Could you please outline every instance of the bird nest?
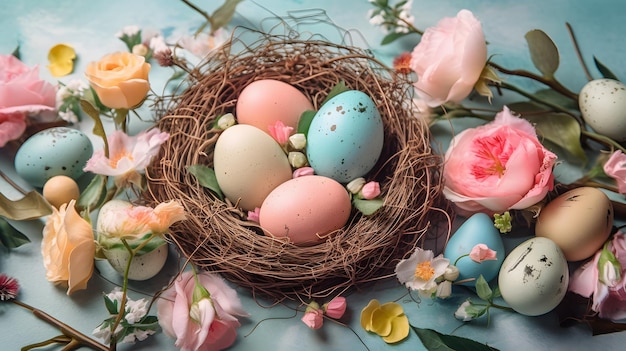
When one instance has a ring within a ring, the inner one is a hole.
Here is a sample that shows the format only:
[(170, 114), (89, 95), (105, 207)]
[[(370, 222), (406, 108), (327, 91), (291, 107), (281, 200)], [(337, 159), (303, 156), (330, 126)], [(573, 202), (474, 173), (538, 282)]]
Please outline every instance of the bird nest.
[[(200, 268), (219, 273), (234, 284), (251, 289), (253, 295), (263, 295), (278, 300), (328, 297), (391, 275), (399, 259), (408, 255), (432, 235), (433, 222), (444, 213), (439, 207), (442, 187), (440, 155), (433, 153), (428, 125), (416, 116), (417, 112), (412, 100), (412, 86), (405, 76), (398, 75), (375, 59), (367, 51), (347, 45), (339, 45), (321, 40), (302, 40), (267, 35), (255, 43), (235, 50), (233, 40), (209, 57), (190, 74), (187, 88), (173, 99), (155, 127), (171, 134), (160, 154), (147, 169), (147, 188), (143, 199), (150, 204), (176, 199), (184, 205), (188, 219), (172, 226), (168, 237), (193, 264)], [(201, 184), (186, 168), (191, 165), (213, 166), (213, 150), (220, 131), (213, 128), (216, 117), (234, 112), (239, 93), (250, 83), (260, 79), (274, 79), (289, 83), (306, 95), (317, 109), (332, 88), (342, 81), (350, 89), (360, 90), (371, 97), (380, 111), (384, 126), (384, 147), (378, 163), (365, 177), (380, 183), (384, 205), (372, 215), (366, 216), (354, 209), (347, 224), (323, 242), (312, 246), (297, 246), (264, 234), (258, 223), (247, 220), (247, 214), (227, 200), (221, 200)]]

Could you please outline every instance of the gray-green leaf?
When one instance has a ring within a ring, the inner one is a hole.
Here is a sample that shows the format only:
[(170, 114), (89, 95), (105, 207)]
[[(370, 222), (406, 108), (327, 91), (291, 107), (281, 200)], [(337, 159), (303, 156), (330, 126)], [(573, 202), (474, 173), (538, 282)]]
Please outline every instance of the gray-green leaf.
[(234, 15), (237, 5), (243, 0), (226, 0), (211, 16), (211, 32), (214, 32), (218, 29), (227, 25), (231, 20)]
[(377, 198), (369, 200), (363, 199), (354, 198), (352, 202), (354, 207), (366, 216), (375, 213), (379, 208), (383, 206), (383, 201), (381, 198)]
[(619, 80), (615, 74), (605, 65), (601, 62), (594, 56), (594, 62), (597, 68), (600, 72), (604, 78)]
[(490, 288), (488, 283), (481, 274), (477, 279), (475, 284), (477, 295), (483, 300), (487, 301), (491, 301), (492, 299), (492, 289)]
[(31, 191), (22, 198), (18, 200), (11, 200), (0, 193), (0, 216), (8, 219), (20, 221), (21, 220), (28, 220), (42, 217), (52, 213), (52, 209), (46, 200), (36, 191)]
[(197, 164), (195, 165), (191, 165), (187, 167), (188, 172), (195, 176), (201, 186), (205, 187), (212, 191), (223, 201), (224, 196), (218, 183), (215, 175), (215, 171), (211, 168), (204, 165)]
[(0, 218), (0, 241), (6, 248), (11, 249), (16, 248), (22, 245), (30, 242), (30, 239), (23, 234), (18, 231), (9, 224), (4, 218)]
[(559, 65), (559, 53), (557, 47), (549, 36), (541, 30), (535, 29), (526, 33), (525, 37), (527, 41), (532, 61), (535, 66), (542, 74), (547, 79), (552, 79)]
[(432, 329), (423, 328), (411, 327), (416, 333), (427, 350), (432, 351), (497, 351), (497, 349), (470, 339), (452, 335), (440, 333)]

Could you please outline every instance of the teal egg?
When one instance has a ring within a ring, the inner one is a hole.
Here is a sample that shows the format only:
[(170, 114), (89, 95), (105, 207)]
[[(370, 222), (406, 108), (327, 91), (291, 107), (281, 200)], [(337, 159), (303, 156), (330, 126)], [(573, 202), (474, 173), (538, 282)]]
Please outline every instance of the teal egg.
[(307, 156), (309, 163), (317, 174), (331, 178), (341, 183), (346, 183), (356, 178), (364, 176), (374, 167), (380, 156), (383, 147), (384, 135), (383, 122), (380, 114), (373, 100), (365, 93), (355, 90), (350, 90), (339, 94), (329, 100), (320, 108), (314, 117), (309, 128), (307, 138)]
[[(500, 232), (494, 226), (493, 220), (487, 215), (483, 213), (477, 213), (468, 218), (457, 230), (451, 237), (444, 251), (444, 257), (449, 259), (452, 265), (460, 256), (469, 254), (473, 247), (478, 244), (484, 244), (496, 252), (496, 260), (488, 260), (481, 263), (475, 262), (467, 256), (460, 258), (456, 265), (460, 272), (460, 275), (457, 281), (470, 278), (477, 278), (482, 274), (486, 281), (492, 281), (498, 274), (503, 261), (506, 255)], [(470, 281), (462, 284), (468, 286), (474, 286), (476, 281)]]
[(84, 133), (76, 129), (65, 127), (54, 127), (39, 132), (30, 137), (20, 146), (14, 160), (15, 169), (17, 174), (34, 187), (42, 187), (48, 179), (54, 176), (63, 175), (70, 177), (76, 180), (84, 173), (83, 169), (88, 159), (92, 156), (93, 148), (91, 141)]

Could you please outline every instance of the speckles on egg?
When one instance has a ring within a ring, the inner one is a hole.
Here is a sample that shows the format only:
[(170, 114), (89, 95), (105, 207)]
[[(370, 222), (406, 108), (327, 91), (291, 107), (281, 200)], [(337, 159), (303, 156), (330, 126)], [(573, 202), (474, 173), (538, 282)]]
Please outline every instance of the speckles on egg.
[(64, 175), (76, 180), (83, 174), (83, 168), (93, 152), (93, 147), (88, 137), (79, 130), (65, 127), (56, 127), (47, 129), (35, 134), (25, 141), (17, 152), (14, 163), (16, 171), (21, 177), (35, 187), (42, 187), (48, 179), (58, 175)]
[(626, 141), (626, 85), (618, 81), (610, 79), (598, 79), (588, 82), (581, 90), (579, 96), (579, 107), (584, 121), (596, 132), (614, 139), (618, 141)]

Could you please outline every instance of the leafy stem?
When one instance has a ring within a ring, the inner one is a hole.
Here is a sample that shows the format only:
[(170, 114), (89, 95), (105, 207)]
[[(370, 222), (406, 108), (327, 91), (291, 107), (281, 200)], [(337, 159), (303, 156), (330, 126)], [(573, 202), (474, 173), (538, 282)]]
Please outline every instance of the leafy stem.
[(540, 98), (535, 95), (524, 90), (514, 85), (504, 82), (498, 83), (501, 87), (515, 92), (536, 102), (551, 108), (553, 110), (567, 114), (576, 118), (571, 112), (561, 106)]

